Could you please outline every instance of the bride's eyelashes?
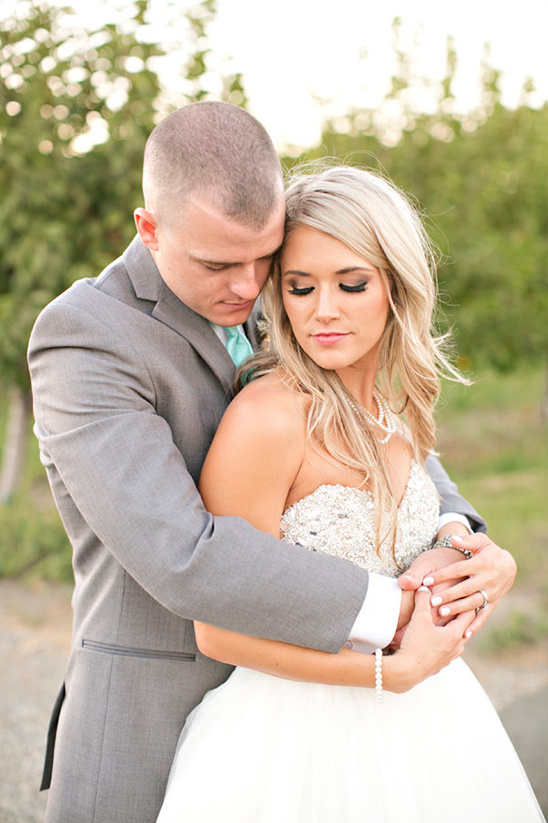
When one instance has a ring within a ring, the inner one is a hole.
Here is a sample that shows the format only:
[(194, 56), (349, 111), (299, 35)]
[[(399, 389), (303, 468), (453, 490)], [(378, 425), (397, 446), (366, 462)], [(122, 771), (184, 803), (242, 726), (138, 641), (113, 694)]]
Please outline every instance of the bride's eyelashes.
[(353, 293), (365, 291), (368, 282), (366, 280), (354, 285), (352, 285), (341, 283), (340, 282), (339, 286), (342, 291)]
[[(364, 292), (366, 289), (368, 281), (363, 281), (356, 284), (351, 284), (339, 283), (339, 287), (343, 292), (354, 293)], [(314, 290), (314, 286), (306, 287), (300, 287), (291, 283), (288, 289), (288, 293), (294, 295), (308, 295)]]
[(295, 285), (291, 285), (288, 289), (289, 294), (296, 295), (306, 295), (311, 293), (315, 289), (312, 287), (298, 287)]

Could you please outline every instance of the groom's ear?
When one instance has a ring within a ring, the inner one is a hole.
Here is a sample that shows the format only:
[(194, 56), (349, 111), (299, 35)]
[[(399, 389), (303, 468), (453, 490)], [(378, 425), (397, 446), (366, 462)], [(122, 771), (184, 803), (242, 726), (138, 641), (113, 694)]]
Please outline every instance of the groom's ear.
[(149, 211), (144, 208), (140, 207), (134, 210), (134, 217), (137, 231), (144, 245), (152, 251), (158, 251), (159, 247), (158, 238), (158, 228), (156, 218), (153, 212)]

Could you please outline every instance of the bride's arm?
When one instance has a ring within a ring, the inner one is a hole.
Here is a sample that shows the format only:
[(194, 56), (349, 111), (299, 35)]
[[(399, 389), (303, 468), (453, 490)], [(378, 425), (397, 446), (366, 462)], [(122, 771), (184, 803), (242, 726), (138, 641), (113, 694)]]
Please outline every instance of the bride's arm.
[[(267, 377), (251, 384), (239, 394), (224, 416), (203, 467), (199, 486), (206, 506), (214, 515), (233, 515), (245, 518), (256, 527), (278, 536), (280, 520), (290, 491), (303, 460), (307, 435), (305, 402)], [(202, 653), (220, 661), (258, 670), (284, 678), (344, 685), (374, 686), (374, 657), (343, 648), (335, 655), (278, 642), (234, 633), (201, 623), (195, 623), (196, 639)], [(463, 651), (464, 617), (443, 628), (434, 626), (430, 614), (428, 593), (419, 593), (414, 617), (401, 650), (397, 654), (384, 658), (383, 667), (384, 688), (393, 691), (403, 691), (440, 669)], [(273, 580), (273, 586), (283, 586), (284, 580)]]
[[(338, 685), (356, 686), (373, 688), (375, 684), (375, 657), (344, 648), (334, 654), (231, 632), (195, 622), (197, 643), (203, 654), (219, 661), (256, 670), (287, 679)], [(436, 627), (432, 621), (429, 590), (420, 590), (416, 593), (415, 610), (399, 651), (383, 658), (383, 689), (400, 694), (439, 671), (464, 651), (463, 634), (471, 619), (469, 615), (461, 615), (445, 627)]]

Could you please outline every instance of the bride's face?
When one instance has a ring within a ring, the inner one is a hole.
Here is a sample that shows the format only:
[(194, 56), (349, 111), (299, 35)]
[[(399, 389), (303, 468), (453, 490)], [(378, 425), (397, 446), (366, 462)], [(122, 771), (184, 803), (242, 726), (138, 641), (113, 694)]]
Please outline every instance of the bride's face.
[(371, 370), (376, 374), (378, 349), (389, 313), (389, 303), (386, 288), (378, 269), (332, 236), (308, 226), (298, 226), (290, 235), (285, 244), (281, 257), (281, 286), (284, 305), (296, 338), (302, 349), (322, 368), (342, 372), (349, 368)]

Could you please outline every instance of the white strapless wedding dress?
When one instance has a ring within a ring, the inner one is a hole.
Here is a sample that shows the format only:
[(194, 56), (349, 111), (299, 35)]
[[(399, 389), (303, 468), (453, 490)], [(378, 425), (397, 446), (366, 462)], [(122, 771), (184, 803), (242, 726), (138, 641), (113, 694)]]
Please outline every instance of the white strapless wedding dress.
[[(238, 667), (224, 684), (209, 693), (187, 719), (175, 757), (158, 823), (538, 823), (544, 820), (517, 755), (489, 699), (465, 663), (459, 659), (438, 674), (402, 695), (383, 692), (383, 703), (377, 703), (373, 689), (303, 683), (279, 678)], [(338, 555), (378, 573), (398, 575), (431, 543), (438, 519), (438, 500), (433, 485), (415, 462), (398, 512), (398, 537), (394, 560), (391, 549), (384, 545), (377, 556), (374, 545), (374, 503), (369, 492), (343, 486), (322, 486), (289, 508), (283, 515), (281, 529), (286, 541)]]

